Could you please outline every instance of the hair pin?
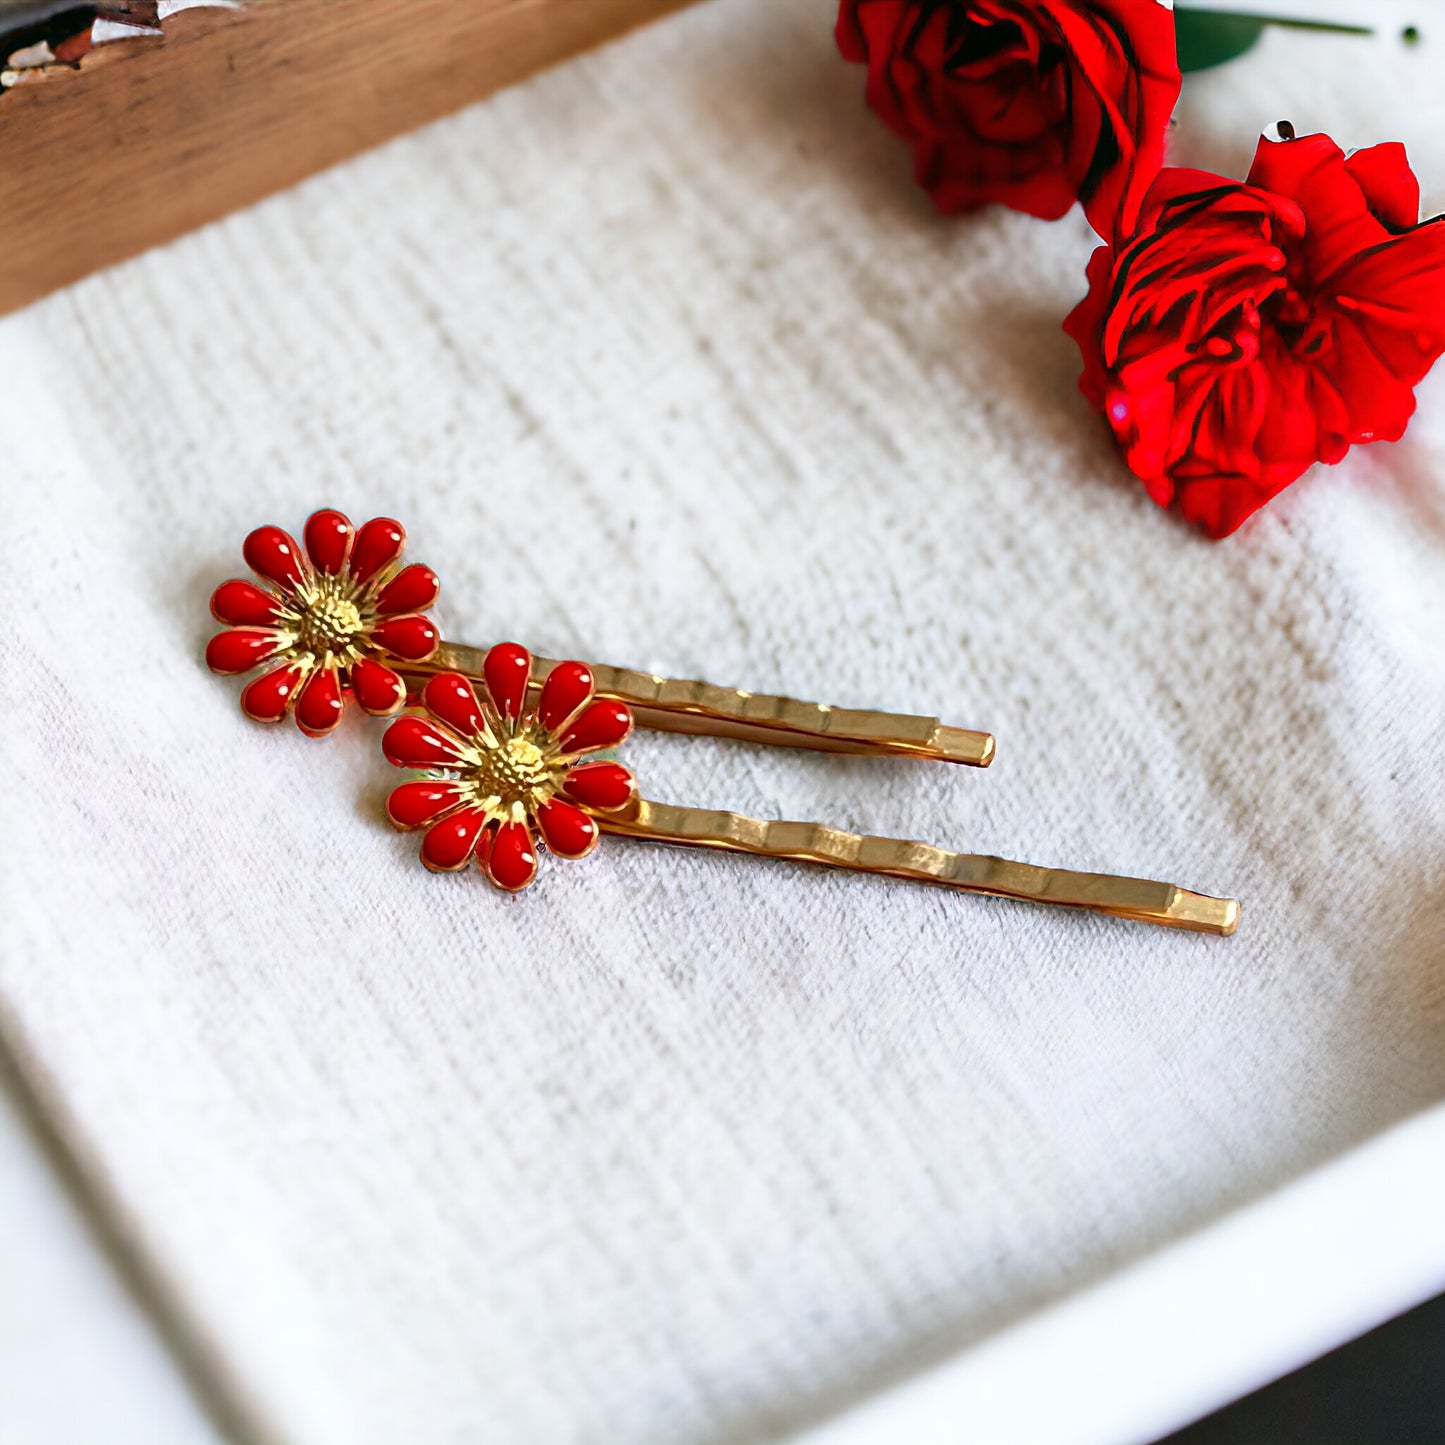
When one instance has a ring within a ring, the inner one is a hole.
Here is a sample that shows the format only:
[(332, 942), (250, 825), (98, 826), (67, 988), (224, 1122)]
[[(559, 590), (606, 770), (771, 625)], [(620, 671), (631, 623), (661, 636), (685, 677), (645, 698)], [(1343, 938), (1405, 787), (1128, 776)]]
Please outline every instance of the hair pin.
[(306, 522), (303, 551), (280, 527), (260, 527), (245, 540), (244, 557), (266, 586), (236, 579), (222, 584), (212, 597), (212, 613), (228, 626), (207, 645), (210, 668), (229, 675), (265, 667), (242, 691), (242, 709), (253, 719), (277, 723), (293, 710), (303, 732), (322, 737), (338, 724), (348, 695), (368, 714), (390, 717), (411, 705), (385, 732), (382, 751), (394, 765), (422, 773), (391, 791), (386, 813), (399, 829), (424, 829), (421, 860), (432, 871), (458, 871), (474, 861), (499, 888), (517, 892), (535, 881), (540, 849), (569, 860), (589, 856), (604, 834), (800, 861), (1225, 935), (1237, 927), (1239, 904), (1161, 882), (1037, 867), (990, 856), (953, 853), (918, 842), (854, 835), (819, 824), (760, 820), (725, 811), (673, 806), (640, 797), (631, 769), (595, 755), (620, 746), (635, 724), (796, 746), (987, 765), (994, 749), (991, 736), (943, 726), (936, 719), (837, 709), (574, 661), (548, 662), (509, 642), (485, 650), (443, 642), (426, 613), (438, 596), (436, 575), (420, 564), (402, 565), (405, 531), (391, 519), (376, 519), (355, 530), (341, 513), (321, 510)]
[[(242, 692), (242, 709), (256, 721), (278, 722), (292, 710), (303, 733), (323, 737), (339, 723), (348, 691), (368, 714), (387, 717), (404, 707), (408, 682), (420, 686), (429, 677), (450, 670), (480, 680), (485, 649), (442, 641), (426, 613), (435, 603), (440, 586), (434, 573), (422, 564), (401, 565), (406, 531), (392, 519), (377, 518), (354, 530), (342, 513), (323, 509), (306, 521), (303, 550), (281, 527), (261, 526), (247, 537), (243, 550), (246, 562), (270, 587), (236, 579), (222, 584), (212, 596), (211, 611), (229, 630), (211, 639), (206, 661), (219, 674), (241, 673), (269, 661), (274, 666)], [(991, 734), (944, 725), (936, 718), (841, 708), (589, 663), (598, 694), (627, 704), (641, 727), (856, 754), (909, 757), (987, 767), (995, 751)], [(539, 689), (555, 662), (536, 657), (529, 686)]]

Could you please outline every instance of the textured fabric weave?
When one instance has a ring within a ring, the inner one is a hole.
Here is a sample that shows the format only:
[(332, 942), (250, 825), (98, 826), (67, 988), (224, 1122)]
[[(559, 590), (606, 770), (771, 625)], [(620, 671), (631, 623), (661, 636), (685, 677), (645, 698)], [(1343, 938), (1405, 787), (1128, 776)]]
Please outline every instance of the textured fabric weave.
[[(3, 1038), (259, 1437), (298, 1442), (717, 1442), (768, 1437), (1106, 1272), (1445, 1094), (1445, 375), (1427, 380), (1409, 436), (1315, 473), (1230, 543), (1210, 545), (1149, 504), (1074, 388), (1079, 358), (1059, 324), (1081, 292), (1091, 239), (1081, 217), (937, 219), (833, 48), (829, 1), (716, 0), (0, 322), (0, 434), (5, 435)], [(441, 579), (443, 632), (857, 706), (891, 706), (997, 732), (990, 773), (640, 735), (625, 751), (651, 797), (838, 824), (1064, 866), (1146, 874), (1244, 899), (1240, 934), (1222, 941), (824, 871), (614, 842), (509, 901), (470, 877), (431, 877), (383, 822), (380, 726), (352, 720), (327, 744), (245, 723), (232, 685), (203, 671), (209, 589), (240, 568), (244, 532), (324, 505), (398, 516)], [(1445, 113), (1435, 48), (1277, 34), (1239, 65), (1189, 82), (1173, 142), (1175, 159), (1242, 174), (1260, 127), (1282, 114), (1349, 144), (1405, 138), (1433, 209), (1445, 208)]]

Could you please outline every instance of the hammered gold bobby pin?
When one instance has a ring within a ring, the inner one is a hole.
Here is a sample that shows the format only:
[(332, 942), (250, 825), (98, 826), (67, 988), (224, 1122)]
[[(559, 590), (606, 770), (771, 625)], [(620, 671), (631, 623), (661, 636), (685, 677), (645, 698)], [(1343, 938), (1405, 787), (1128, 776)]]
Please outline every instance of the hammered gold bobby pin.
[(406, 537), (399, 523), (379, 517), (354, 530), (342, 513), (324, 509), (307, 520), (303, 550), (280, 527), (261, 527), (247, 537), (243, 555), (264, 583), (228, 580), (213, 593), (211, 611), (226, 627), (207, 645), (207, 665), (225, 675), (264, 669), (241, 691), (242, 710), (256, 721), (279, 722), (291, 712), (304, 733), (322, 737), (337, 727), (348, 696), (369, 715), (390, 717), (411, 706), (384, 734), (383, 749), (390, 762), (423, 775), (392, 790), (386, 809), (394, 825), (424, 830), (421, 861), (434, 872), (458, 871), (474, 861), (497, 887), (516, 893), (535, 881), (540, 851), (575, 860), (593, 852), (602, 833), (800, 861), (1225, 935), (1236, 928), (1240, 905), (1161, 882), (1037, 867), (988, 856), (953, 853), (921, 843), (849, 834), (818, 824), (759, 820), (724, 811), (678, 807), (641, 798), (628, 767), (591, 756), (622, 744), (634, 725), (861, 754), (901, 756), (988, 766), (994, 747), (991, 735), (950, 727), (930, 718), (835, 708), (579, 662), (539, 660), (514, 642), (483, 649), (443, 642), (425, 612), (435, 603), (439, 583), (428, 567), (400, 562)]

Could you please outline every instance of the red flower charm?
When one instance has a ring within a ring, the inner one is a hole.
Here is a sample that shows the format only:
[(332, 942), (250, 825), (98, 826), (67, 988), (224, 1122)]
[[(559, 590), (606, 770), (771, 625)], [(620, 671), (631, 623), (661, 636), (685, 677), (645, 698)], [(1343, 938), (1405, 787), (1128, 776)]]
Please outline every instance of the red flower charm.
[(841, 0), (835, 35), (843, 58), (868, 65), (866, 101), (888, 126), (912, 144), (916, 178), (943, 212), (957, 212), (995, 201), (1045, 219), (1059, 218), (1079, 199), (1093, 227), (1104, 237), (1132, 225), (1144, 193), (1163, 162), (1165, 133), (1180, 87), (1172, 10), (1160, 0)]
[(626, 767), (611, 761), (579, 762), (584, 755), (620, 744), (632, 729), (631, 711), (621, 702), (595, 699), (592, 673), (580, 662), (557, 663), (546, 677), (535, 712), (525, 709), (532, 658), (523, 647), (505, 642), (490, 649), (484, 662), (486, 701), (480, 701), (469, 679), (455, 672), (440, 673), (425, 686), (421, 715), (404, 716), (389, 727), (382, 742), (386, 757), (398, 767), (431, 770), (425, 779), (401, 784), (391, 794), (386, 808), (393, 823), (401, 829), (426, 828), (420, 858), (433, 871), (461, 870), (472, 857), (497, 887), (516, 892), (532, 884), (538, 868), (534, 828), (552, 854), (569, 860), (588, 856), (599, 840), (599, 828), (590, 813), (616, 811), (635, 797), (635, 779)]
[(1191, 170), (1165, 169), (1152, 187), (1135, 232), (1096, 250), (1088, 267), (1089, 293), (1064, 324), (1083, 352), (1082, 392), (1107, 417), (1127, 463), (1161, 507), (1176, 501), (1184, 516), (1215, 538), (1227, 535), (1316, 461), (1338, 462), (1354, 443), (1399, 439), (1414, 408), (1413, 390), (1445, 348), (1445, 217), (1419, 225), (1419, 187), (1399, 143), (1381, 144), (1346, 156), (1327, 135), (1261, 142), (1246, 184)]
[(305, 557), (288, 534), (276, 526), (261, 527), (248, 535), (243, 550), (246, 561), (270, 586), (238, 580), (224, 582), (211, 597), (212, 615), (229, 626), (210, 640), (205, 660), (217, 674), (238, 674), (267, 663), (269, 668), (243, 688), (240, 705), (247, 716), (262, 722), (279, 722), (294, 707), (298, 725), (308, 736), (323, 736), (337, 727), (348, 691), (365, 712), (381, 717), (396, 713), (405, 703), (406, 690), (392, 663), (424, 661), (434, 653), (441, 639), (424, 611), (435, 603), (440, 584), (430, 569), (419, 564), (400, 567), (406, 532), (393, 520), (378, 517), (355, 531), (342, 513), (326, 509), (312, 515), (305, 524)]

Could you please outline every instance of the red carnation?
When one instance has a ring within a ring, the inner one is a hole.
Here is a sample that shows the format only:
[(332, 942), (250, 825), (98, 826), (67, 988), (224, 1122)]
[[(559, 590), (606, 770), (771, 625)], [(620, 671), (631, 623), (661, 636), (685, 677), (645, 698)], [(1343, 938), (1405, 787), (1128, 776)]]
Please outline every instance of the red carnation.
[(1163, 162), (1164, 136), (1180, 86), (1172, 10), (1160, 0), (841, 0), (835, 36), (845, 59), (868, 64), (867, 100), (872, 109), (913, 147), (916, 178), (945, 213), (997, 202), (1045, 219), (1059, 218), (1079, 199), (1093, 227), (1105, 237), (1132, 226), (1142, 197)]
[(1082, 392), (1108, 419), (1129, 465), (1161, 507), (1177, 501), (1182, 514), (1216, 538), (1227, 535), (1316, 461), (1338, 462), (1353, 443), (1399, 439), (1414, 408), (1413, 390), (1445, 348), (1445, 217), (1419, 224), (1419, 186), (1398, 143), (1380, 144), (1346, 157), (1327, 135), (1261, 141), (1246, 184), (1193, 170), (1165, 169), (1153, 183), (1134, 234), (1096, 250), (1088, 267), (1089, 293), (1064, 324), (1083, 352)]

